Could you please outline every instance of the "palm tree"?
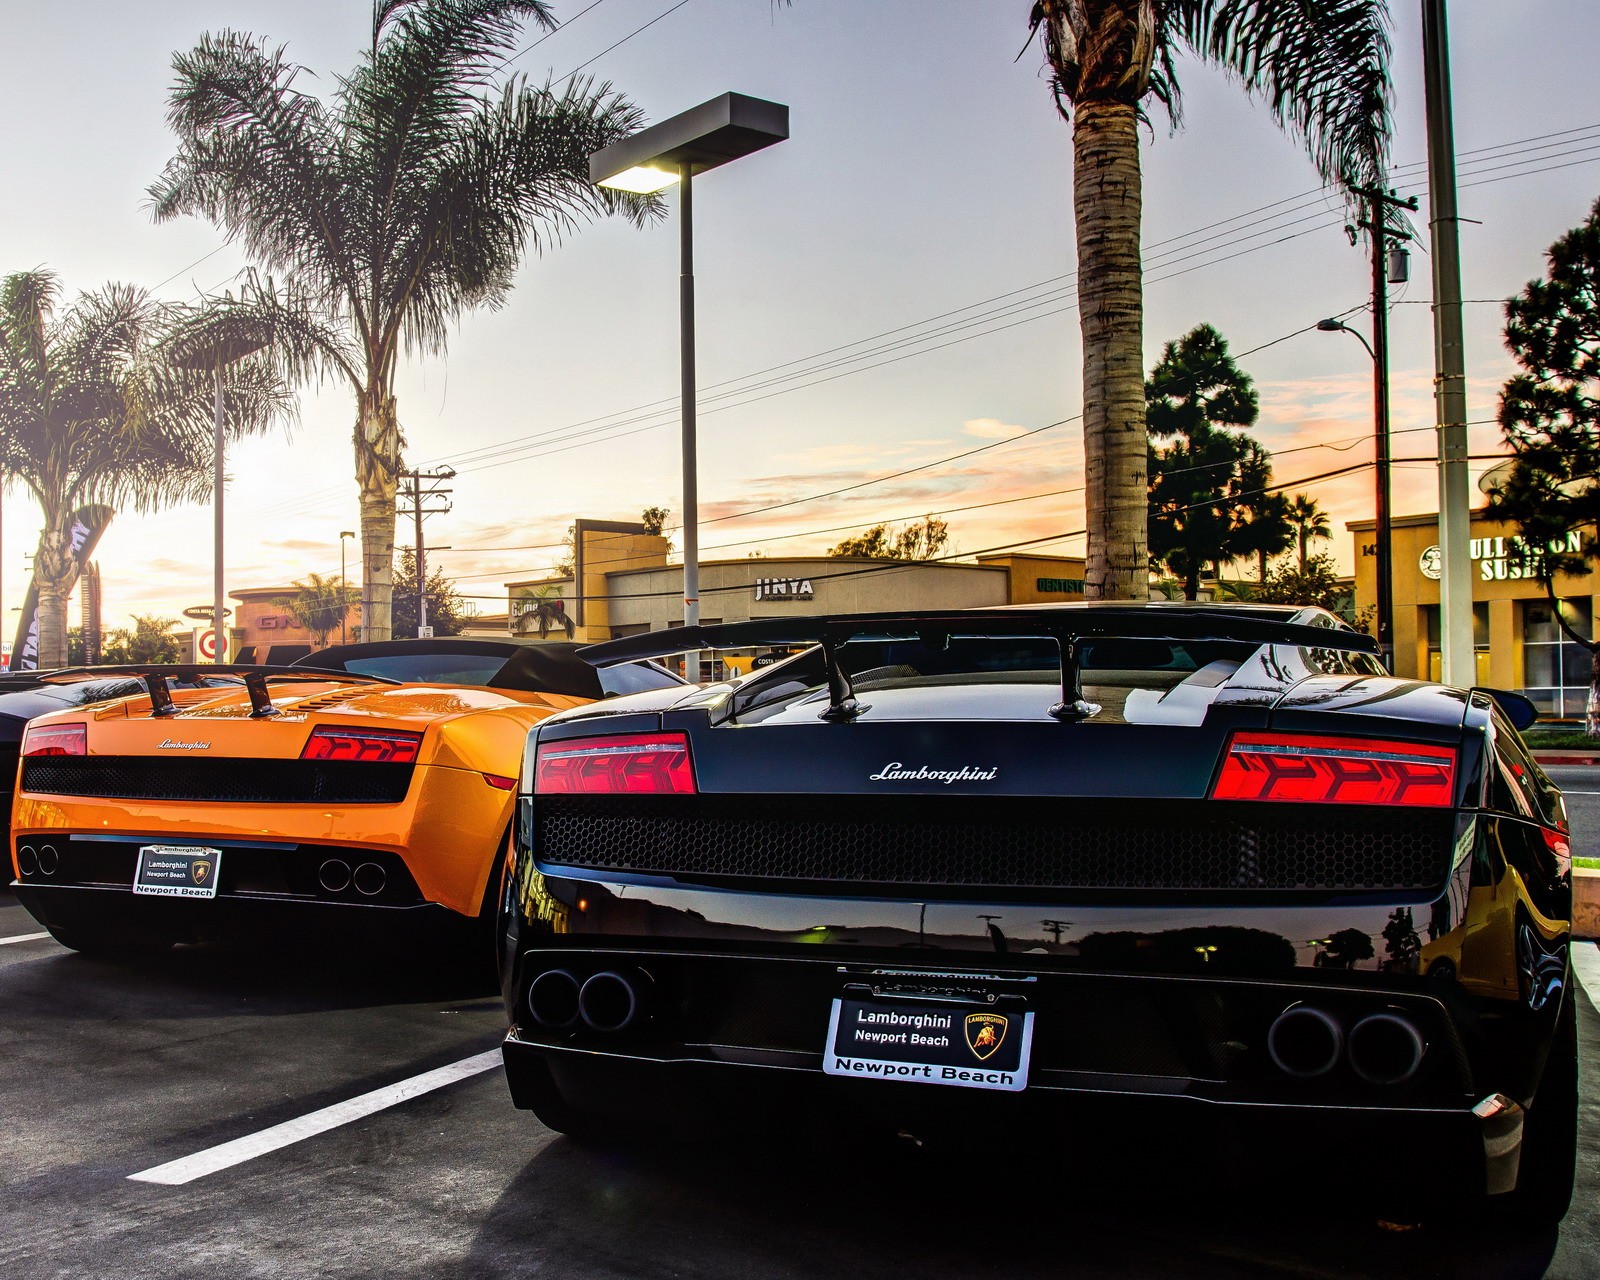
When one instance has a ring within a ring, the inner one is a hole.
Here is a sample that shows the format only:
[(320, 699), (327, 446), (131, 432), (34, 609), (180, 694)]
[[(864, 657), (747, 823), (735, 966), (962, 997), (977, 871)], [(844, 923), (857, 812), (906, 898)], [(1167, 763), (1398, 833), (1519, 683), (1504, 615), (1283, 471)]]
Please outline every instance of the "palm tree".
[(1289, 507), (1288, 518), (1295, 530), (1298, 543), (1298, 564), (1301, 575), (1306, 572), (1308, 557), (1308, 544), (1312, 539), (1331, 540), (1332, 532), (1329, 518), (1316, 501), (1304, 494), (1297, 494)]
[(1158, 100), (1177, 123), (1179, 98), (1174, 62), (1181, 48), (1228, 71), (1251, 93), (1265, 99), (1281, 125), (1303, 142), (1323, 179), (1344, 184), (1380, 184), (1385, 176), (1389, 123), (1387, 0), (1035, 0), (1029, 29), (1041, 33), (1058, 105), (1072, 119), (1080, 324), (1082, 331), (1088, 534), (1086, 593), (1090, 598), (1137, 599), (1147, 596), (1145, 407), (1143, 394), (1140, 223), (1142, 193), (1138, 130), (1148, 99)]
[(189, 213), (207, 218), (241, 243), (253, 262), (283, 278), (282, 302), (304, 303), (309, 311), (285, 317), (285, 326), (309, 334), (308, 315), (338, 328), (343, 339), (323, 349), (323, 365), (350, 384), (356, 397), (355, 472), (360, 494), (365, 640), (387, 639), (391, 633), (395, 500), (404, 444), (393, 385), (401, 353), (442, 353), (452, 325), (471, 308), (503, 304), (527, 249), (539, 250), (592, 214), (622, 213), (640, 223), (660, 210), (659, 199), (603, 191), (588, 183), (587, 156), (638, 128), (640, 113), (624, 99), (586, 80), (535, 89), (516, 79), (495, 88), (493, 78), (513, 52), (522, 20), (555, 27), (545, 0), (380, 0), (374, 5), (370, 48), (325, 102), (296, 89), (302, 69), (252, 35), (233, 32), (205, 36), (191, 52), (177, 56), (168, 118), (180, 145), (150, 193), (158, 222)]
[(275, 606), (282, 608), (296, 624), (312, 634), (315, 648), (324, 648), (332, 631), (338, 628), (348, 613), (353, 593), (337, 577), (326, 577), (314, 572), (292, 584), (295, 589), (295, 595), (274, 600)]
[(1255, 555), (1257, 562), (1258, 584), (1266, 581), (1268, 561), (1270, 557), (1286, 550), (1293, 544), (1294, 533), (1290, 518), (1290, 504), (1287, 498), (1271, 490), (1273, 473), (1270, 453), (1256, 441), (1249, 441), (1232, 486), (1234, 532), (1232, 545), (1235, 556)]
[[(164, 359), (164, 341), (176, 327), (193, 321), (192, 312), (158, 303), (142, 289), (116, 283), (82, 295), (60, 315), (61, 288), (57, 275), (43, 268), (11, 274), (0, 281), (0, 474), (21, 480), (40, 506), (43, 524), (33, 564), (39, 600), (38, 664), (44, 669), (66, 663), (66, 605), (82, 568), (72, 545), (74, 515), (87, 505), (152, 510), (178, 502), (207, 500), (212, 480), (213, 389), (211, 375), (187, 371)], [(233, 365), (225, 383), (225, 430), (232, 437), (290, 411), (287, 392), (260, 360)]]

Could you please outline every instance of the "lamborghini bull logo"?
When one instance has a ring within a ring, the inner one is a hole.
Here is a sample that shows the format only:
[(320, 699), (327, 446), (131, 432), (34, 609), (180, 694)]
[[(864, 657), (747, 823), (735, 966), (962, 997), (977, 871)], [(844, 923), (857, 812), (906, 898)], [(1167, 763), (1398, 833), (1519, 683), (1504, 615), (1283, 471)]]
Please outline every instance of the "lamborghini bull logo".
[(969, 1048), (979, 1060), (986, 1060), (998, 1050), (1004, 1040), (1008, 1027), (1008, 1017), (1001, 1015), (986, 1013), (967, 1014), (964, 1024), (964, 1035)]
[(210, 876), (213, 868), (213, 863), (208, 860), (200, 859), (191, 863), (190, 871), (194, 884), (198, 886), (203, 886)]

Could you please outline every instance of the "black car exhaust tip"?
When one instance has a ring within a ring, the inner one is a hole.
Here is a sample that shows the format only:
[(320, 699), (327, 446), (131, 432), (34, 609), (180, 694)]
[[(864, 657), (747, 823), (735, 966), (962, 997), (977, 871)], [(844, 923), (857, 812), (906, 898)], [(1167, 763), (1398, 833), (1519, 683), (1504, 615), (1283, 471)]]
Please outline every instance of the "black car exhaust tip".
[(59, 857), (58, 852), (52, 844), (42, 844), (37, 851), (38, 870), (45, 876), (53, 876), (59, 868)]
[(383, 867), (374, 862), (366, 862), (359, 865), (353, 873), (353, 882), (358, 892), (369, 897), (376, 896), (384, 890), (387, 879), (387, 874)]
[(1344, 1046), (1344, 1035), (1340, 1022), (1323, 1010), (1310, 1005), (1296, 1004), (1283, 1011), (1272, 1024), (1268, 1036), (1268, 1052), (1273, 1062), (1287, 1075), (1304, 1079), (1320, 1077), (1331, 1071), (1337, 1064)]
[(1420, 1068), (1426, 1049), (1426, 1043), (1418, 1027), (1400, 1012), (1385, 1010), (1364, 1016), (1351, 1028), (1348, 1038), (1348, 1053), (1351, 1067), (1360, 1078), (1371, 1084), (1389, 1086), (1400, 1084), (1412, 1078)]
[(636, 1023), (643, 1012), (644, 985), (647, 980), (644, 974), (637, 972), (602, 971), (585, 980), (579, 993), (578, 1009), (583, 1021), (592, 1030), (608, 1033), (618, 1032)]
[(328, 859), (320, 865), (318, 873), (319, 884), (327, 893), (336, 894), (342, 892), (350, 885), (352, 876), (350, 865), (341, 859)]
[(552, 1030), (562, 1030), (572, 1026), (579, 1020), (580, 990), (577, 979), (569, 971), (557, 969), (544, 971), (535, 976), (528, 991), (527, 1002), (530, 1014), (538, 1024)]
[(30, 845), (25, 844), (18, 847), (17, 854), (17, 862), (19, 871), (22, 876), (31, 876), (39, 872), (36, 850)]

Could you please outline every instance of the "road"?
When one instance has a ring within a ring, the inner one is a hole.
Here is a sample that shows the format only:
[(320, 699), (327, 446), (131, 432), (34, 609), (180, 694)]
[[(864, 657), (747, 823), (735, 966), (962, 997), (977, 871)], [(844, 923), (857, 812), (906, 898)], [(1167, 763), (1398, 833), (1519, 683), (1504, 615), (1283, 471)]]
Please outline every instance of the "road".
[[(1098, 1152), (1041, 1153), (1025, 1163), (996, 1143), (992, 1160), (919, 1151), (704, 1149), (627, 1153), (582, 1149), (512, 1108), (498, 1070), (473, 1070), (498, 1041), (503, 1014), (480, 978), (442, 971), (428, 958), (362, 963), (348, 956), (190, 948), (128, 966), (90, 960), (56, 947), (9, 897), (0, 892), (0, 1274), (8, 1279), (335, 1277), (778, 1278), (848, 1280), (959, 1277), (1265, 1278), (1600, 1277), (1600, 989), (1578, 1002), (1584, 1086), (1578, 1195), (1559, 1233), (1503, 1238), (1483, 1228), (1381, 1223), (1368, 1209), (1285, 1194), (1267, 1202), (1218, 1184), (1207, 1168), (1164, 1168), (1158, 1143), (1146, 1167), (1105, 1178)], [(1600, 769), (1566, 770), (1579, 853), (1600, 853)], [(447, 1084), (419, 1093), (444, 1068), (464, 1063)]]

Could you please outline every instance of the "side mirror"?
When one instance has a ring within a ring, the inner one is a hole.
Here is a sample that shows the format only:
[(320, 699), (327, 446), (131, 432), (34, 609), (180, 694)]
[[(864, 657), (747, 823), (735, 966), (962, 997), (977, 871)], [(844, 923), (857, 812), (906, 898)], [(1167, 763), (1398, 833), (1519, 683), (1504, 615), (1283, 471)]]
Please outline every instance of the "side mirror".
[(1487, 688), (1481, 688), (1477, 690), (1491, 697), (1510, 721), (1519, 733), (1530, 727), (1536, 722), (1538, 715), (1537, 707), (1526, 696), (1510, 691)]

